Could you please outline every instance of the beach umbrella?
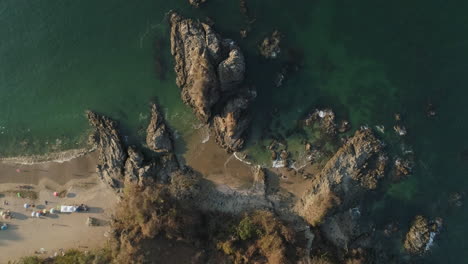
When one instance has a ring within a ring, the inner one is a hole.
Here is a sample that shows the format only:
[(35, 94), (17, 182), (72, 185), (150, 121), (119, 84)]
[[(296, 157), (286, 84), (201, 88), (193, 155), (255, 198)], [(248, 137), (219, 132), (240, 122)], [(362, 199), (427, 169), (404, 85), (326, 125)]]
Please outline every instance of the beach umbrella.
[(35, 217), (35, 213), (34, 210), (31, 214), (32, 217)]
[(53, 208), (51, 210), (50, 208), (50, 213), (53, 214), (54, 214), (56, 210)]
[(27, 203), (25, 203), (24, 206), (24, 208), (27, 208), (25, 209), (29, 208), (30, 205)]
[(0, 228), (2, 230), (7, 230), (8, 228), (7, 224), (3, 224)]
[(57, 197), (59, 196), (58, 192), (54, 192), (53, 194), (56, 198)]

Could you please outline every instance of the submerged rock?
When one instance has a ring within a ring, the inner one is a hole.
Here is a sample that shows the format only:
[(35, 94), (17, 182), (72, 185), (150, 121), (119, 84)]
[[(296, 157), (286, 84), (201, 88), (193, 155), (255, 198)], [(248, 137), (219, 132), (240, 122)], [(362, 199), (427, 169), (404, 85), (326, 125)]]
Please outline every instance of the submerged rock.
[(193, 6), (198, 8), (198, 7), (208, 1), (206, 0), (189, 0), (189, 3)]
[(417, 215), (411, 226), (409, 231), (406, 235), (404, 246), (407, 252), (413, 255), (421, 255), (428, 251), (432, 245), (435, 237), (438, 233), (441, 227), (442, 223), (442, 219), (436, 219), (435, 221), (429, 222), (425, 217)]
[(298, 207), (298, 213), (304, 217), (307, 222), (312, 225), (316, 225), (322, 222), (332, 208), (339, 206), (346, 210), (357, 205), (367, 190), (371, 190), (376, 188), (378, 182), (384, 175), (386, 160), (383, 151), (383, 145), (374, 135), (370, 129), (356, 131), (355, 135), (346, 142), (327, 163), (321, 172), (314, 180), (312, 189), (304, 195)]
[(402, 178), (411, 174), (412, 170), (412, 165), (410, 161), (405, 159), (397, 158), (395, 161), (394, 165), (395, 167), (395, 176), (397, 180), (402, 179)]
[(127, 153), (120, 137), (117, 122), (109, 118), (90, 111), (87, 111), (87, 116), (89, 123), (94, 127), (95, 131), (90, 137), (90, 142), (97, 149), (98, 155), (98, 159), (97, 172), (101, 179), (105, 181), (110, 186), (115, 189), (123, 188), (124, 175), (123, 171), (127, 157)]
[(306, 118), (305, 123), (306, 126), (312, 126), (316, 123), (319, 123), (320, 128), (327, 134), (330, 135), (336, 135), (336, 129), (335, 116), (334, 112), (330, 109), (316, 109)]
[(199, 120), (205, 123), (211, 123), (216, 135), (217, 142), (228, 151), (236, 151), (241, 149), (244, 141), (243, 137), (249, 123), (249, 118), (247, 114), (248, 105), (253, 97), (248, 89), (240, 85), (244, 81), (245, 65), (244, 56), (239, 48), (232, 40), (220, 38), (209, 25), (190, 19), (185, 19), (176, 13), (172, 13), (170, 18), (171, 30), (171, 52), (175, 60), (175, 71), (177, 75), (176, 83), (181, 89), (182, 100), (192, 108)]
[(280, 46), (281, 38), (281, 33), (277, 30), (275, 30), (272, 34), (271, 36), (265, 38), (262, 42), (259, 47), (260, 53), (263, 57), (273, 59), (278, 57), (281, 50), (279, 44)]
[(173, 148), (171, 135), (162, 115), (157, 105), (152, 103), (151, 108), (151, 119), (147, 129), (147, 133), (146, 142), (149, 148), (154, 151), (160, 153), (165, 153), (172, 152)]

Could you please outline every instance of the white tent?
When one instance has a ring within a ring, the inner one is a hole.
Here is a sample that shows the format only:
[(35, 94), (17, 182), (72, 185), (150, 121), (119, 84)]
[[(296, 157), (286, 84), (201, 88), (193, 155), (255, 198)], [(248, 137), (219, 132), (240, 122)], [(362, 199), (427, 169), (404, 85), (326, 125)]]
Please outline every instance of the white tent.
[(60, 211), (64, 213), (70, 213), (75, 212), (77, 207), (73, 206), (63, 206), (62, 204)]

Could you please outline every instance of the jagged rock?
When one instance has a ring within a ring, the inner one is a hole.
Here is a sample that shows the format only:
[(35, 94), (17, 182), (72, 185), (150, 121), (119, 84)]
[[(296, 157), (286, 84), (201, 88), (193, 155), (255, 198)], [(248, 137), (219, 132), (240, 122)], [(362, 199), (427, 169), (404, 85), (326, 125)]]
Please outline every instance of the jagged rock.
[(215, 133), (215, 139), (218, 144), (229, 152), (233, 152), (242, 149), (244, 142), (244, 134), (250, 122), (250, 120), (247, 114), (247, 110), (249, 103), (249, 99), (242, 96), (238, 96), (228, 102), (227, 103), (222, 113), (214, 117), (212, 125)]
[(331, 135), (335, 135), (336, 133), (335, 115), (333, 111), (330, 109), (325, 109), (321, 110), (319, 109), (314, 109), (316, 110), (306, 118), (305, 123), (306, 126), (312, 126), (316, 123), (318, 122), (320, 127), (326, 134)]
[(192, 108), (199, 120), (207, 124), (212, 119), (211, 125), (215, 132), (218, 143), (228, 151), (237, 151), (243, 146), (243, 135), (248, 126), (249, 120), (246, 110), (252, 97), (246, 89), (239, 84), (244, 80), (245, 66), (244, 57), (238, 46), (231, 40), (222, 40), (208, 24), (203, 23), (189, 19), (185, 19), (176, 13), (172, 13), (170, 18), (171, 30), (171, 52), (175, 60), (175, 71), (177, 75), (176, 83), (181, 89), (182, 100)]
[(126, 159), (127, 159), (127, 153), (119, 135), (117, 122), (109, 118), (90, 111), (88, 111), (87, 116), (89, 123), (94, 127), (95, 131), (90, 137), (90, 143), (96, 147), (98, 154), (97, 174), (111, 187), (118, 190), (118, 189), (123, 188), (124, 175), (123, 171)]
[(151, 104), (151, 120), (149, 124), (147, 129), (147, 133), (146, 142), (149, 148), (154, 151), (160, 153), (165, 153), (172, 152), (173, 148), (172, 142), (172, 138), (168, 128), (165, 123), (164, 118), (159, 110), (158, 106), (155, 104)]
[(398, 180), (402, 178), (411, 174), (412, 170), (412, 165), (410, 161), (408, 160), (404, 160), (400, 158), (397, 158), (395, 161), (394, 165), (395, 167), (395, 174), (396, 180)]
[(382, 151), (382, 144), (369, 129), (363, 129), (356, 132), (354, 136), (347, 141), (327, 163), (323, 169), (313, 182), (313, 186), (310, 191), (305, 194), (298, 207), (298, 213), (304, 217), (307, 222), (314, 226), (324, 221), (324, 219), (331, 210), (339, 205), (341, 209), (346, 210), (357, 204), (362, 197), (366, 190), (375, 189), (377, 186), (378, 180), (384, 176), (386, 160)]
[(442, 224), (442, 220), (437, 218), (434, 222), (429, 222), (425, 217), (417, 215), (411, 226), (409, 231), (406, 235), (406, 238), (404, 243), (404, 247), (408, 253), (415, 255), (421, 255), (431, 248), (433, 241), (440, 229)]
[(152, 161), (147, 164), (144, 163), (144, 157), (142, 153), (138, 151), (135, 147), (128, 147), (128, 157), (125, 164), (125, 181), (130, 182), (137, 183), (141, 185), (150, 184), (147, 182), (152, 182), (157, 170), (156, 164)]
[(234, 45), (229, 54), (228, 58), (221, 62), (218, 66), (218, 75), (220, 82), (222, 92), (230, 90), (234, 88), (244, 80), (245, 66), (244, 56), (243, 55), (238, 47)]
[(265, 57), (266, 58), (277, 58), (281, 50), (280, 49), (279, 45), (281, 41), (281, 34), (279, 31), (275, 30), (272, 34), (271, 36), (265, 38), (260, 45), (259, 48), (261, 55)]
[(199, 6), (203, 4), (208, 0), (189, 0), (189, 3), (193, 6), (199, 8), (197, 7), (201, 7)]

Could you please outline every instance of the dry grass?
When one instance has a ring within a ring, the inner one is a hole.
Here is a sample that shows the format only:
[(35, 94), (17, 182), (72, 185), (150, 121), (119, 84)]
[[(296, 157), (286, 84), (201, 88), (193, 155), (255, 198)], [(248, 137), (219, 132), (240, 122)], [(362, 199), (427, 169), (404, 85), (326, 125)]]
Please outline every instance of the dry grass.
[(11, 196), (18, 196), (18, 194), (19, 194), (21, 198), (31, 199), (32, 200), (37, 200), (38, 198), (38, 194), (36, 191), (28, 190), (9, 190), (5, 192), (5, 193)]

